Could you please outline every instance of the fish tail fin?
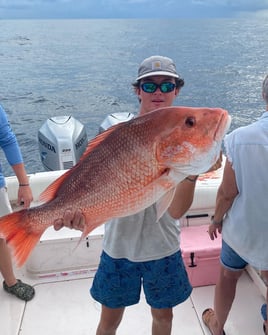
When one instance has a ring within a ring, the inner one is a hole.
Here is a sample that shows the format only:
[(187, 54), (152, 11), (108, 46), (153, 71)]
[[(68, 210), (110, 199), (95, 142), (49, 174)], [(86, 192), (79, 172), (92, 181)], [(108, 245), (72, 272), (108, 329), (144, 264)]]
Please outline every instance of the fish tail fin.
[(42, 230), (37, 232), (30, 229), (30, 221), (27, 215), (27, 210), (22, 210), (17, 212), (12, 213), (0, 218), (0, 236), (4, 238), (11, 247), (16, 263), (19, 267), (23, 265), (29, 256), (31, 252), (39, 240), (43, 232)]

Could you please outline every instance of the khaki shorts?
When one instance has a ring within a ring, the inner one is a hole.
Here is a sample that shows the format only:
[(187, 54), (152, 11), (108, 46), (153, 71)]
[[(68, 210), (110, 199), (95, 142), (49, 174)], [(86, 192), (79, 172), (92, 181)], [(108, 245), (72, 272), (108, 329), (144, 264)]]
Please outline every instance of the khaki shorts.
[(10, 213), (12, 212), (12, 210), (8, 196), (7, 189), (6, 187), (2, 187), (1, 189), (0, 187), (0, 217)]

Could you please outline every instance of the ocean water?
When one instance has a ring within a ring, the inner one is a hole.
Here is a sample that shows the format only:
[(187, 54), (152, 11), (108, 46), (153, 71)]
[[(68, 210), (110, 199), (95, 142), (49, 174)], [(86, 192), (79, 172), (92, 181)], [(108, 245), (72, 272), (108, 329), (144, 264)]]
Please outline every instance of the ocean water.
[[(99, 20), (0, 20), (0, 102), (5, 109), (19, 142), (28, 174), (44, 170), (39, 155), (37, 136), (38, 130), (49, 117), (61, 115), (71, 115), (85, 124), (89, 139), (95, 136), (102, 121), (110, 113), (125, 111), (137, 114), (139, 106), (131, 85), (136, 76), (139, 63), (146, 57), (156, 54), (169, 56), (176, 62), (178, 71), (185, 80), (185, 85), (176, 101), (175, 105), (221, 107), (227, 109), (233, 117), (231, 129), (254, 122), (265, 109), (261, 94), (261, 83), (268, 70), (268, 21), (247, 19), (171, 20), (148, 19), (144, 20), (129, 19), (111, 20)], [(13, 174), (1, 153), (1, 159), (6, 175)]]

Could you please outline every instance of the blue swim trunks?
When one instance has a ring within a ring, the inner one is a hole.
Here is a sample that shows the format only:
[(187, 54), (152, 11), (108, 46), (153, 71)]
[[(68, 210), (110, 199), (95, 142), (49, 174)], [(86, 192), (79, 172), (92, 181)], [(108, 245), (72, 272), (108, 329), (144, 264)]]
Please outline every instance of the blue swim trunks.
[(220, 258), (221, 263), (224, 267), (233, 271), (239, 271), (243, 269), (247, 266), (248, 263), (235, 252), (223, 239), (222, 241), (222, 246)]
[(189, 297), (192, 291), (192, 287), (189, 281), (181, 255), (180, 251), (170, 256), (157, 260), (142, 262), (133, 262), (126, 259), (114, 259), (109, 256), (103, 251), (101, 257), (100, 263), (91, 288), (90, 293), (95, 300), (110, 308), (119, 308), (129, 306), (138, 303), (140, 299), (141, 287), (143, 287), (147, 303), (152, 307), (157, 309), (164, 308), (171, 308), (184, 301)]

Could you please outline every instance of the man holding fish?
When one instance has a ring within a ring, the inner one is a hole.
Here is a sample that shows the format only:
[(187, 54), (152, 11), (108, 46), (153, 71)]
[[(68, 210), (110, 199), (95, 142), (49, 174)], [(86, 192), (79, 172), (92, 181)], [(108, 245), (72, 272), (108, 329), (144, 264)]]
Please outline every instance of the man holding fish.
[[(115, 218), (105, 224), (105, 230), (102, 254), (98, 270), (95, 276), (91, 290), (92, 297), (102, 304), (101, 316), (96, 335), (114, 335), (122, 319), (125, 307), (139, 302), (141, 287), (143, 287), (147, 303), (151, 306), (152, 322), (152, 335), (171, 335), (173, 313), (172, 308), (186, 300), (190, 296), (192, 289), (188, 279), (181, 255), (179, 238), (180, 234), (178, 220), (189, 208), (193, 200), (195, 186), (198, 175), (190, 175), (186, 174), (168, 196), (164, 196), (161, 200), (161, 207), (157, 202), (139, 212), (128, 216)], [(161, 56), (153, 56), (144, 60), (139, 67), (138, 76), (133, 86), (140, 103), (139, 117), (157, 109), (171, 106), (184, 84), (184, 80), (178, 75), (173, 59)], [(87, 219), (81, 211), (66, 210), (63, 219), (59, 219), (54, 222), (54, 227), (57, 231), (63, 226), (84, 231)], [(221, 165), (221, 158), (219, 158), (210, 170), (218, 169)], [(189, 119), (189, 128), (195, 120)], [(137, 163), (129, 161), (129, 165)], [(211, 160), (209, 165), (216, 161)]]

